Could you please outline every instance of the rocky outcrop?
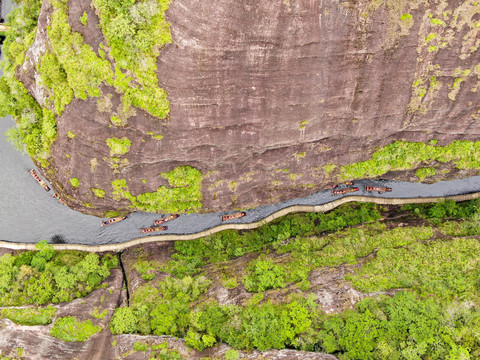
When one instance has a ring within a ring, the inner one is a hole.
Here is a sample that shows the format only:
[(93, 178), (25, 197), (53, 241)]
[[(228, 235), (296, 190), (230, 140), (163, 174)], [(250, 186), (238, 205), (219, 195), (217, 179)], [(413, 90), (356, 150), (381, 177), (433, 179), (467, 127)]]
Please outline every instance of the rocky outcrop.
[[(149, 359), (151, 355), (157, 353), (151, 349), (162, 344), (165, 353), (175, 353), (180, 355), (184, 359), (220, 359), (226, 359), (225, 353), (232, 348), (224, 344), (220, 344), (210, 349), (200, 352), (187, 348), (182, 339), (177, 339), (167, 336), (149, 336), (127, 335), (115, 335), (116, 344), (114, 348), (116, 357), (128, 360), (144, 360)], [(246, 351), (238, 350), (238, 359), (269, 360), (335, 360), (338, 358), (329, 354), (283, 349), (285, 350), (270, 350), (261, 352), (256, 350), (250, 351)], [(135, 343), (147, 344), (145, 352), (133, 351)]]
[[(94, 334), (87, 342), (65, 342), (50, 335), (51, 324), (47, 326), (26, 326), (18, 325), (7, 319), (0, 319), (0, 353), (6, 356), (10, 355), (14, 358), (21, 353), (21, 359), (36, 360), (52, 359), (65, 360), (70, 359), (87, 360), (101, 360), (114, 359), (114, 352), (111, 344), (113, 340), (108, 325), (115, 309), (125, 303), (125, 290), (122, 290), (123, 282), (123, 276), (120, 268), (114, 268), (110, 277), (106, 281), (106, 287), (96, 290), (86, 297), (69, 302), (56, 305), (57, 311), (54, 321), (60, 317), (73, 316), (80, 321), (87, 319), (93, 319), (93, 323), (103, 329), (98, 333)], [(96, 310), (97, 314), (101, 314), (106, 310), (106, 316), (94, 318), (90, 315)]]
[[(157, 62), (159, 85), (167, 91), (171, 107), (170, 116), (163, 122), (138, 109), (125, 126), (112, 126), (109, 109), (120, 105), (119, 96), (112, 87), (104, 85), (102, 91), (107, 106), (99, 106), (96, 98), (72, 101), (58, 120), (58, 140), (53, 144), (50, 179), (61, 194), (76, 209), (97, 214), (109, 209), (128, 209), (129, 200), (114, 200), (111, 180), (125, 178), (132, 195), (155, 191), (159, 186), (169, 184), (160, 174), (181, 165), (190, 165), (200, 170), (204, 176), (202, 187), (204, 211), (250, 207), (309, 194), (333, 182), (326, 164), (342, 165), (368, 159), (376, 147), (388, 144), (395, 140), (424, 141), (435, 139), (442, 145), (457, 139), (477, 140), (480, 132), (478, 92), (480, 71), (478, 47), (480, 8), (472, 2), (454, 1), (384, 1), (352, 0), (341, 2), (330, 0), (239, 1), (229, 0), (204, 1), (190, 0), (173, 0), (167, 13), (174, 42), (162, 50)], [(86, 42), (97, 52), (102, 32), (94, 25), (84, 28), (75, 23), (86, 9), (92, 24), (99, 24), (96, 15), (89, 9), (89, 0), (80, 0), (70, 4), (69, 18), (73, 29), (81, 32)], [(127, 137), (131, 142), (130, 152), (112, 161), (105, 139)], [(32, 95), (38, 94), (36, 82), (24, 80)], [(104, 189), (106, 194), (104, 198), (95, 197), (90, 188)], [(74, 189), (68, 181), (73, 177), (80, 178), (80, 186)], [(399, 172), (389, 177), (404, 178), (406, 173)], [(161, 141), (152, 137), (152, 133), (163, 135)], [(67, 136), (69, 131), (77, 136)]]

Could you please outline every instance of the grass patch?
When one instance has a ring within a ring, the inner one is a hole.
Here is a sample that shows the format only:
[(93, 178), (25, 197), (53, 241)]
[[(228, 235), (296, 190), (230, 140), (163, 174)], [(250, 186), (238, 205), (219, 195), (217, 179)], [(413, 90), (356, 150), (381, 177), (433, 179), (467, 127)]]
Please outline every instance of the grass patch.
[(434, 176), (436, 173), (436, 169), (432, 167), (426, 167), (424, 168), (420, 168), (416, 170), (415, 174), (422, 182), (426, 177), (430, 176)]
[(100, 198), (104, 198), (106, 193), (106, 191), (102, 189), (96, 188), (90, 188), (92, 192), (96, 197)]
[(126, 121), (116, 116), (111, 116), (111, 118), (110, 118), (113, 125), (118, 126), (124, 126), (126, 125)]
[(325, 173), (325, 177), (327, 177), (338, 167), (334, 164), (327, 164), (322, 167)]
[(134, 345), (134, 351), (138, 351), (145, 352), (149, 350), (149, 345), (146, 343), (139, 342), (135, 342)]
[(98, 308), (95, 308), (93, 312), (89, 314), (93, 317), (99, 319), (103, 319), (108, 314), (108, 310), (106, 309), (100, 313), (98, 312)]
[(77, 178), (71, 178), (69, 181), (72, 186), (72, 187), (76, 188), (79, 187), (80, 183), (80, 180)]
[(477, 281), (480, 276), (480, 260), (478, 256), (480, 245), (477, 239), (464, 239), (460, 238), (453, 241), (437, 241), (424, 244), (417, 242), (405, 247), (395, 248), (383, 248), (378, 251), (376, 257), (361, 269), (358, 274), (352, 277), (353, 284), (358, 289), (365, 292), (372, 292), (395, 288), (415, 288), (416, 292), (425, 297), (434, 293), (437, 297), (451, 299), (458, 296), (462, 300), (478, 301), (477, 292), (478, 288)]
[(159, 141), (163, 139), (163, 135), (159, 134), (155, 134), (154, 132), (147, 132), (147, 134), (152, 136), (153, 139), (154, 137), (154, 139)]
[(94, 326), (90, 319), (82, 322), (77, 321), (76, 317), (70, 316), (66, 316), (68, 317), (59, 318), (54, 324), (50, 331), (50, 335), (64, 341), (71, 342), (83, 342), (89, 339), (93, 335), (101, 331), (101, 328), (97, 326)]
[(105, 140), (110, 149), (110, 156), (117, 155), (123, 155), (127, 153), (130, 149), (131, 145), (131, 141), (127, 138), (126, 137), (122, 137), (121, 139), (115, 137), (113, 138), (109, 138)]
[(105, 213), (105, 217), (110, 218), (116, 217), (120, 215), (120, 212), (115, 210), (111, 211), (106, 211)]
[(24, 325), (47, 325), (51, 323), (56, 313), (57, 309), (49, 305), (48, 307), (44, 308), (8, 308), (0, 310), (1, 317), (7, 318), (17, 324)]
[(86, 26), (88, 21), (88, 16), (87, 12), (84, 12), (82, 16), (81, 16), (79, 20), (82, 25)]

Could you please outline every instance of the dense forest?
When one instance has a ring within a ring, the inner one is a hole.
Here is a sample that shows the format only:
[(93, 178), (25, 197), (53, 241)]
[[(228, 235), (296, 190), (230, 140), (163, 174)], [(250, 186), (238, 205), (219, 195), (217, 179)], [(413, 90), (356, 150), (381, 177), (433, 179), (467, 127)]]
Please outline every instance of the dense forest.
[[(224, 343), (231, 347), (226, 358), (235, 359), (245, 350), (291, 349), (332, 354), (342, 359), (465, 359), (478, 357), (480, 353), (478, 290), (480, 285), (479, 228), (480, 201), (459, 202), (447, 201), (433, 204), (383, 207), (370, 204), (348, 204), (327, 213), (290, 215), (252, 231), (226, 231), (193, 241), (171, 243), (168, 250), (153, 252), (140, 246), (129, 249), (118, 255), (106, 254), (102, 256), (69, 251), (55, 251), (47, 242), (39, 242), (37, 251), (3, 255), (0, 259), (1, 316), (19, 324), (50, 326), (50, 335), (66, 341), (88, 341), (94, 333), (111, 331), (114, 339), (122, 334), (165, 335), (184, 338), (186, 346), (199, 351)], [(56, 316), (56, 304), (85, 296), (101, 289), (112, 268), (117, 268), (120, 259), (125, 276), (128, 299), (114, 308), (97, 310), (87, 317)], [(337, 279), (327, 287), (338, 288), (347, 287), (356, 294), (355, 299), (338, 296), (333, 305), (322, 299), (322, 277), (335, 275)], [(178, 352), (153, 347), (140, 340), (135, 347), (157, 358), (182, 358)], [(102, 326), (97, 323), (98, 318), (108, 319)], [(27, 309), (18, 306), (36, 304)]]

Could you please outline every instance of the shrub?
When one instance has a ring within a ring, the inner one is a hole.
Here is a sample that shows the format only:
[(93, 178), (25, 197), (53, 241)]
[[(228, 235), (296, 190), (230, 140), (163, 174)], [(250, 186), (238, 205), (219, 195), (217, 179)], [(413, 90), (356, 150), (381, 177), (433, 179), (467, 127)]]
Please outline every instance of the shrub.
[(88, 15), (85, 11), (81, 17), (80, 16), (80, 21), (82, 25), (86, 26), (87, 24), (88, 19)]
[[(354, 225), (379, 219), (381, 215), (374, 204), (345, 204), (327, 213), (291, 214), (254, 230), (238, 232), (233, 230), (224, 231), (199, 239), (191, 241), (175, 242), (176, 253), (172, 257), (168, 270), (178, 277), (196, 273), (200, 267), (207, 263), (219, 262), (234, 258), (248, 253), (261, 251), (270, 246), (277, 246), (289, 238), (312, 236)], [(291, 250), (291, 244), (285, 248)], [(299, 281), (292, 278), (292, 281)]]
[(124, 137), (120, 139), (113, 137), (115, 138), (110, 138), (106, 139), (106, 144), (109, 146), (110, 150), (110, 156), (117, 155), (123, 155), (127, 153), (130, 150), (131, 142), (128, 138)]
[(411, 359), (428, 358), (432, 359), (469, 358), (469, 350), (464, 341), (472, 334), (468, 329), (473, 325), (472, 318), (478, 316), (475, 310), (466, 310), (463, 315), (455, 314), (457, 322), (446, 325), (445, 320), (453, 317), (432, 298), (418, 298), (412, 293), (403, 291), (396, 294), (393, 298), (387, 297), (382, 297), (378, 299), (365, 299), (357, 304), (357, 311), (348, 311), (341, 315), (335, 315), (328, 318), (322, 325), (323, 330), (318, 334), (322, 350), (332, 353), (342, 353), (345, 358), (352, 359), (383, 359), (400, 358)]
[(81, 184), (80, 183), (79, 179), (74, 177), (75, 178), (72, 178), (69, 180), (72, 186), (72, 187), (76, 188), (77, 187)]
[(137, 351), (145, 352), (148, 351), (149, 347), (149, 345), (145, 343), (137, 342), (135, 342), (134, 345), (134, 350)]
[(480, 250), (480, 246), (476, 240), (468, 239), (458, 239), (450, 242), (438, 241), (424, 244), (416, 243), (405, 247), (384, 249), (379, 250), (376, 257), (363, 267), (353, 278), (353, 283), (355, 287), (362, 291), (368, 292), (379, 291), (395, 288), (414, 288), (419, 294), (424, 295), (436, 294), (437, 297), (449, 299), (456, 298), (473, 300), (477, 298), (477, 286), (476, 281), (480, 276), (480, 260), (476, 255)]
[(100, 198), (104, 198), (104, 197), (106, 193), (106, 191), (102, 189), (96, 188), (90, 188), (93, 194), (98, 197)]
[(138, 321), (133, 312), (133, 309), (128, 307), (121, 307), (116, 309), (114, 314), (110, 323), (110, 329), (114, 335), (117, 334), (123, 334), (134, 333), (137, 329), (137, 325)]
[(247, 291), (252, 292), (262, 292), (266, 290), (285, 287), (285, 272), (283, 268), (273, 263), (271, 259), (258, 259), (251, 262), (247, 268), (248, 274), (243, 280), (243, 283)]
[(82, 322), (78, 322), (76, 318), (72, 316), (67, 316), (58, 319), (54, 324), (50, 332), (51, 336), (58, 338), (64, 341), (71, 342), (83, 342), (89, 338), (96, 333), (101, 331), (101, 328), (97, 326), (94, 326), (90, 319)]
[(426, 168), (421, 168), (417, 170), (416, 170), (415, 174), (420, 180), (421, 181), (426, 177), (435, 175), (436, 171), (436, 169), (432, 167), (424, 167)]
[(225, 360), (238, 360), (239, 358), (239, 354), (236, 350), (230, 349), (225, 352)]

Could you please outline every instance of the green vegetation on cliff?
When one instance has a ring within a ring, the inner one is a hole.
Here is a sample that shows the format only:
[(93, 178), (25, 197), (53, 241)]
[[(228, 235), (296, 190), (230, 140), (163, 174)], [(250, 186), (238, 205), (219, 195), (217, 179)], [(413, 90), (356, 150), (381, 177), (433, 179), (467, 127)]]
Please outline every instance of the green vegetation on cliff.
[(190, 211), (202, 208), (201, 198), (202, 200), (201, 186), (203, 177), (200, 171), (190, 166), (179, 166), (168, 172), (161, 173), (162, 177), (168, 180), (169, 186), (160, 186), (156, 192), (139, 194), (138, 196), (133, 196), (129, 191), (126, 179), (119, 179), (112, 181), (113, 194), (113, 198), (117, 200), (124, 199), (130, 200), (132, 204), (130, 208), (151, 212), (157, 212), (170, 213)]
[(54, 105), (55, 112), (59, 115), (63, 112), (65, 106), (71, 102), (74, 97), (85, 99), (89, 96), (97, 97), (101, 95), (99, 85), (105, 82), (112, 83), (112, 73), (109, 62), (98, 57), (89, 45), (85, 43), (83, 38), (79, 33), (73, 32), (68, 22), (67, 5), (67, 0), (55, 0), (51, 2), (55, 10), (51, 16), (51, 23), (46, 30), (54, 53), (46, 52), (40, 61), (38, 68), (41, 75), (42, 84), (51, 89), (52, 94), (49, 99)]
[(131, 142), (128, 138), (124, 137), (120, 139), (113, 137), (115, 138), (110, 138), (106, 139), (106, 143), (110, 149), (110, 156), (117, 155), (123, 155), (127, 153), (130, 150)]
[[(124, 112), (128, 112), (128, 108), (132, 105), (143, 109), (152, 115), (164, 119), (169, 113), (169, 105), (166, 92), (158, 87), (158, 81), (156, 73), (156, 60), (162, 47), (167, 44), (172, 42), (168, 23), (165, 19), (165, 13), (169, 6), (171, 0), (151, 0), (138, 2), (125, 0), (121, 1), (93, 0), (93, 4), (99, 12), (100, 18), (100, 26), (106, 39), (109, 50), (109, 56), (116, 62), (114, 84), (117, 90), (123, 94), (122, 103)], [(137, 82), (141, 86), (130, 86), (131, 82)], [(127, 75), (122, 70), (126, 71)]]
[[(397, 141), (375, 151), (369, 160), (343, 166), (340, 170), (341, 177), (344, 179), (350, 179), (380, 176), (390, 171), (406, 170), (413, 169), (423, 164), (429, 164), (435, 161), (440, 163), (451, 162), (459, 169), (480, 169), (480, 142), (466, 141), (455, 141), (445, 146), (440, 146), (433, 144), (428, 145), (420, 142)], [(417, 176), (431, 175), (433, 170), (424, 170)]]
[(26, 150), (29, 155), (33, 157), (43, 165), (47, 164), (46, 160), (49, 156), (50, 143), (56, 138), (56, 125), (54, 114), (49, 110), (41, 107), (29, 93), (23, 84), (15, 76), (15, 70), (25, 61), (25, 53), (35, 39), (37, 21), (41, 5), (41, 0), (18, 0), (18, 6), (9, 13), (6, 23), (9, 27), (6, 33), (6, 37), (2, 48), (4, 59), (1, 65), (3, 69), (3, 75), (0, 79), (0, 116), (12, 115), (18, 127), (10, 129), (7, 133), (8, 138), (17, 149), (22, 151)]

